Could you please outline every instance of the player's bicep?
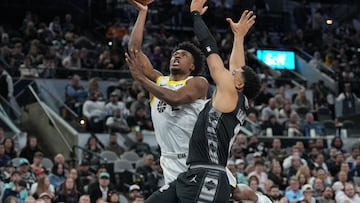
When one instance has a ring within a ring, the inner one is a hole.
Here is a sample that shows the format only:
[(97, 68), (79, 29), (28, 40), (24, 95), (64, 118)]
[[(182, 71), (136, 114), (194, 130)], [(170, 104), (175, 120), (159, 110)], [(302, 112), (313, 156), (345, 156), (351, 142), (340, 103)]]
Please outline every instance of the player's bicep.
[(180, 87), (177, 91), (178, 98), (178, 103), (183, 104), (189, 103), (194, 101), (198, 99), (205, 99), (208, 91), (208, 83), (206, 79), (202, 77), (196, 77), (187, 81), (187, 84), (181, 88)]

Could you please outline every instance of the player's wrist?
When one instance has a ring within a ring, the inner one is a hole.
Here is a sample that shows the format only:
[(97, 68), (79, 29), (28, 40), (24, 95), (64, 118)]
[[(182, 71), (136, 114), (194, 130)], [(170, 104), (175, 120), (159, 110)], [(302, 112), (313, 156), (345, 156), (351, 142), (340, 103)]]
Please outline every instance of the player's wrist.
[(191, 13), (191, 14), (193, 17), (200, 16), (201, 16), (201, 15), (200, 11), (196, 10), (192, 10)]

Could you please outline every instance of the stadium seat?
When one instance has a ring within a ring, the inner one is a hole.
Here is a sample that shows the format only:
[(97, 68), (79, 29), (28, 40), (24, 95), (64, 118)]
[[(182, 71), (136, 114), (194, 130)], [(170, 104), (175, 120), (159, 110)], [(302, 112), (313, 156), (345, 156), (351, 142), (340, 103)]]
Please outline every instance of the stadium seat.
[(101, 162), (108, 163), (112, 163), (119, 159), (119, 157), (115, 152), (111, 151), (104, 150), (106, 151), (102, 151), (100, 154), (101, 157), (105, 159), (103, 160), (101, 160)]
[(44, 157), (42, 160), (42, 165), (46, 170), (51, 171), (52, 168), (54, 164), (52, 160), (48, 158)]
[(129, 161), (133, 163), (134, 163), (140, 159), (139, 155), (135, 152), (131, 151), (128, 151), (124, 153), (121, 156), (121, 158)]

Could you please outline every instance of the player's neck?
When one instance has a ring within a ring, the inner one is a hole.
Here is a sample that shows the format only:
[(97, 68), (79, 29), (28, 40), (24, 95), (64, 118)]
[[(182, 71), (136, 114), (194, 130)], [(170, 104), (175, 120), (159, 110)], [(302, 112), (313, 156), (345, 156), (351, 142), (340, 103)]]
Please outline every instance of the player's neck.
[(169, 77), (170, 75), (170, 80), (175, 81), (185, 80), (185, 79), (189, 77), (189, 75), (183, 74), (170, 74)]

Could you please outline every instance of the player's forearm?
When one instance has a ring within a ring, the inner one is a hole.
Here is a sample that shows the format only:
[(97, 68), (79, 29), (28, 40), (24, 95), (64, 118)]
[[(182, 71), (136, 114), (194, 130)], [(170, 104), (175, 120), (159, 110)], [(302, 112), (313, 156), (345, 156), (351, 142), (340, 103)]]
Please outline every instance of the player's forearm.
[(211, 34), (210, 31), (205, 23), (202, 18), (202, 17), (198, 11), (194, 11), (191, 13), (193, 17), (193, 26), (194, 32), (197, 38), (199, 39), (200, 43), (201, 46), (204, 51), (205, 55), (208, 56), (213, 53), (219, 54), (218, 53), (218, 48), (216, 42), (214, 38)]
[(161, 87), (157, 85), (153, 82), (147, 78), (142, 78), (144, 79), (139, 80), (142, 85), (154, 96), (172, 106), (177, 106), (181, 104), (181, 96), (183, 95), (179, 95), (178, 92), (175, 91), (167, 88)]
[(132, 49), (141, 51), (142, 49), (142, 45), (144, 28), (147, 14), (147, 10), (140, 10), (138, 14), (138, 16), (136, 22), (135, 22), (133, 30), (132, 30), (128, 45), (128, 50)]
[(231, 73), (233, 70), (237, 70), (242, 68), (245, 64), (244, 47), (243, 45), (244, 41), (244, 37), (236, 34), (234, 36), (234, 42), (232, 50), (230, 57), (230, 66), (229, 66)]

